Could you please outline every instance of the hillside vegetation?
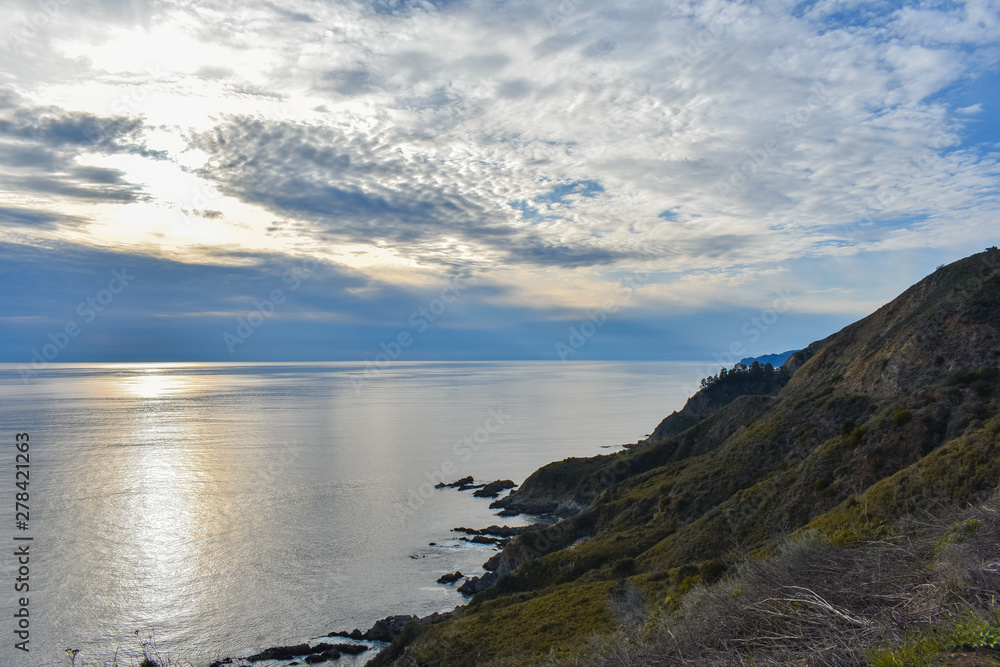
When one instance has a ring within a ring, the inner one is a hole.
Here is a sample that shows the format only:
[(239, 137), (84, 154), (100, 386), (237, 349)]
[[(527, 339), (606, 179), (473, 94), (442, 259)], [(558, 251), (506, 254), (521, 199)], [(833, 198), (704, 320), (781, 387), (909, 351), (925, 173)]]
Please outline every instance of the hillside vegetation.
[[(527, 532), (511, 541), (499, 558), (500, 581), (451, 615), (412, 625), (371, 665), (664, 664), (925, 664), (896, 652), (910, 650), (933, 657), (949, 643), (970, 648), (964, 664), (987, 664), (1000, 564), (967, 574), (983, 563), (997, 563), (998, 523), (992, 510), (975, 519), (955, 514), (992, 496), (1000, 478), (1000, 251), (992, 249), (939, 269), (872, 315), (793, 355), (780, 370), (736, 368), (708, 381), (683, 410), (664, 421), (644, 444), (609, 455), (551, 463), (532, 474), (517, 491), (495, 505), (530, 512), (556, 512), (565, 518), (547, 529)], [(967, 560), (942, 561), (940, 545), (977, 532), (986, 527)], [(926, 573), (935, 567), (962, 569), (954, 578)], [(934, 644), (925, 635), (949, 618)]]

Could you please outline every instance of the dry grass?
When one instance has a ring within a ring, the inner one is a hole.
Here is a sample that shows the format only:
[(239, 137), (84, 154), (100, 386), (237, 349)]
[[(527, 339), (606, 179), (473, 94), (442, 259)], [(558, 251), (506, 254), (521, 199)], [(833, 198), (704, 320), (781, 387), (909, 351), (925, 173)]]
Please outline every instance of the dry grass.
[(784, 544), (768, 561), (747, 559), (720, 583), (693, 587), (676, 609), (665, 605), (639, 630), (635, 630), (635, 606), (619, 611), (631, 619), (616, 636), (596, 641), (590, 656), (573, 664), (634, 667), (683, 665), (716, 666), (820, 666), (958, 664), (934, 661), (944, 652), (965, 650), (992, 653), (992, 636), (1000, 637), (996, 614), (1000, 590), (1000, 512), (984, 507), (965, 511), (946, 521), (909, 522), (904, 537), (846, 548), (834, 546), (811, 537)]

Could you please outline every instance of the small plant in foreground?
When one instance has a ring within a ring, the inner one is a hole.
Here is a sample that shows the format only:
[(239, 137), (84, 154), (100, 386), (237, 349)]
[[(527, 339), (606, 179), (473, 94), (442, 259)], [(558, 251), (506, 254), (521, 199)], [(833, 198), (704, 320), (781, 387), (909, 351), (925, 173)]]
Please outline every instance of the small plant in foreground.
[(191, 667), (189, 663), (181, 663), (162, 655), (156, 645), (152, 631), (144, 640), (139, 634), (139, 630), (135, 631), (139, 644), (139, 652), (127, 658), (119, 658), (119, 649), (116, 649), (112, 658), (99, 663), (85, 660), (83, 656), (79, 656), (79, 663), (77, 659), (82, 650), (69, 648), (63, 650), (70, 658), (70, 667)]

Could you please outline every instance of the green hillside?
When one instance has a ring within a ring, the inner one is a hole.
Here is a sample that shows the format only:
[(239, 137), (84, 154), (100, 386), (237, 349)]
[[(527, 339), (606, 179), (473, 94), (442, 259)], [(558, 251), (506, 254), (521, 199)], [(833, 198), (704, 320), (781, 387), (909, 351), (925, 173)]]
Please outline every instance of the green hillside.
[[(992, 249), (939, 269), (872, 315), (793, 355), (782, 369), (737, 369), (710, 380), (682, 411), (665, 420), (645, 444), (612, 455), (560, 461), (539, 469), (497, 506), (530, 511), (555, 511), (568, 518), (543, 531), (528, 532), (511, 541), (499, 559), (500, 581), (449, 616), (413, 625), (370, 665), (429, 665), (540, 664), (547, 661), (584, 664), (627, 632), (644, 633), (647, 649), (654, 652), (663, 618), (682, 613), (691, 592), (721, 579), (727, 583), (747, 576), (748, 563), (788, 557), (788, 537), (809, 542), (816, 553), (867, 553), (868, 545), (906, 535), (913, 516), (950, 517), (961, 508), (985, 500), (996, 490), (1000, 475), (1000, 253)], [(651, 661), (640, 664), (685, 664)]]

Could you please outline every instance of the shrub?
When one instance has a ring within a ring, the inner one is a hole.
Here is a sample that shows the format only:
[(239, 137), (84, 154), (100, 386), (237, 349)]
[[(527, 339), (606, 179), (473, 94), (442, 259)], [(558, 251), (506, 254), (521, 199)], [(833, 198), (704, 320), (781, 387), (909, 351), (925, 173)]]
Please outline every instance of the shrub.
[(635, 559), (630, 558), (618, 560), (612, 567), (612, 573), (616, 579), (624, 579), (634, 574), (638, 568)]
[(699, 568), (699, 572), (703, 581), (710, 583), (714, 582), (720, 579), (727, 570), (727, 566), (720, 559), (716, 558), (702, 563)]
[[(876, 667), (927, 667), (949, 664), (992, 665), (983, 649), (1000, 649), (1000, 613), (995, 595), (1000, 586), (1000, 574), (992, 564), (1000, 537), (1000, 513), (988, 508), (976, 508), (939, 520), (925, 516), (899, 525), (901, 536), (841, 548), (819, 540), (815, 531), (804, 533), (802, 539), (786, 542), (767, 560), (749, 559), (732, 567), (725, 582), (711, 584), (690, 582), (685, 597), (663, 607), (658, 623), (648, 622), (642, 639), (609, 638), (587, 659), (546, 663), (550, 665), (661, 667), (692, 665), (715, 667), (746, 665), (872, 665)], [(978, 662), (950, 663), (946, 655), (957, 652), (974, 653)], [(939, 548), (947, 535), (960, 536), (961, 543)]]
[(949, 617), (930, 628), (907, 632), (904, 644), (893, 647), (889, 645), (871, 652), (869, 658), (872, 667), (931, 667), (941, 663), (939, 654), (956, 650), (971, 651), (984, 648), (994, 649), (1000, 637), (1000, 630), (995, 621), (995, 613), (992, 620), (985, 619), (971, 610), (957, 616)]

